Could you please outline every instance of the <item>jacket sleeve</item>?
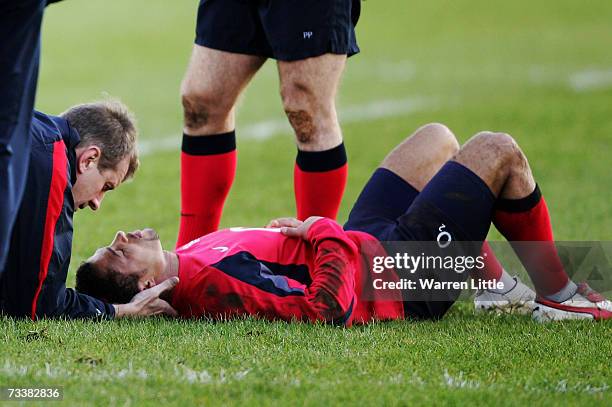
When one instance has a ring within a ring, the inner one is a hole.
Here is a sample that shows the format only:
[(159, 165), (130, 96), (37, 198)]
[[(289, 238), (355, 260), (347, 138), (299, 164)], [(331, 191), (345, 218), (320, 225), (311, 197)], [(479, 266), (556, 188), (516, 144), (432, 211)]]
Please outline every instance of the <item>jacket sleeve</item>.
[(42, 292), (38, 300), (38, 305), (36, 311), (36, 317), (74, 319), (112, 319), (116, 316), (114, 306), (92, 297), (78, 292), (71, 288), (66, 288), (63, 283), (54, 287), (49, 287)]
[(57, 301), (55, 309), (40, 309), (36, 312), (38, 317), (64, 318), (67, 319), (112, 319), (116, 316), (114, 306), (87, 295), (79, 293), (75, 290), (71, 288), (64, 288), (55, 294)]

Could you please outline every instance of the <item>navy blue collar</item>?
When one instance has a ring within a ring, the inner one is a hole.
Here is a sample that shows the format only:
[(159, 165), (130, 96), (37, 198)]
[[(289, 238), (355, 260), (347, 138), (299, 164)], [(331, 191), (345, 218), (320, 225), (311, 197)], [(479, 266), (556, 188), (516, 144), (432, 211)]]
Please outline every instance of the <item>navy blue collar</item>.
[(76, 147), (80, 141), (80, 137), (77, 131), (70, 125), (68, 121), (58, 116), (50, 116), (50, 117), (56, 125), (60, 131), (61, 136), (67, 148), (68, 158), (70, 166), (71, 176), (71, 182), (73, 186), (76, 181), (76, 169), (77, 165), (76, 154)]

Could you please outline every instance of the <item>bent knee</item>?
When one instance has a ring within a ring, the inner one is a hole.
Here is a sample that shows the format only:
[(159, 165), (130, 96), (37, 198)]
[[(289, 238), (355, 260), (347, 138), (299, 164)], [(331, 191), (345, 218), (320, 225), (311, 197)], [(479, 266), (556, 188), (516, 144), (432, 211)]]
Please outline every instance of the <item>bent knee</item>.
[(417, 134), (423, 134), (428, 140), (428, 142), (436, 146), (436, 148), (440, 149), (440, 152), (449, 157), (454, 156), (459, 150), (460, 146), (453, 132), (444, 124), (433, 122), (435, 123), (429, 123), (424, 125), (417, 130)]
[(505, 165), (522, 164), (526, 163), (526, 159), (518, 144), (513, 137), (506, 133), (501, 132), (483, 131), (476, 134), (473, 139), (478, 146), (479, 149), (492, 153), (502, 161)]
[(519, 149), (517, 144), (513, 137), (506, 133), (500, 132), (485, 131), (481, 131), (474, 136), (473, 141), (484, 148), (494, 149), (506, 152), (510, 152), (515, 151)]

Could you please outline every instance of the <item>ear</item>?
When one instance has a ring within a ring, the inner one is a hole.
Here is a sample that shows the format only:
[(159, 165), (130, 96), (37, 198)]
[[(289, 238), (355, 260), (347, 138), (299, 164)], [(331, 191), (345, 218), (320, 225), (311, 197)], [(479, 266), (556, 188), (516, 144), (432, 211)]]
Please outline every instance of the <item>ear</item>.
[(153, 287), (157, 284), (156, 283), (153, 277), (148, 277), (145, 279), (140, 281), (139, 283), (139, 287), (140, 291), (143, 291)]
[(99, 162), (101, 155), (101, 151), (99, 147), (94, 145), (89, 146), (81, 150), (77, 150), (77, 173), (83, 173), (91, 169), (96, 167)]

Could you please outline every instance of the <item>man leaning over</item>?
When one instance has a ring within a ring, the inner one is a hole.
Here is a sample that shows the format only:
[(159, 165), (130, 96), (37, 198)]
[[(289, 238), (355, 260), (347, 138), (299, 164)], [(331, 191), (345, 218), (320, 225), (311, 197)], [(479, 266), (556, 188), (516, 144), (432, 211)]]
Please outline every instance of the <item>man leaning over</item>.
[(137, 130), (132, 115), (122, 103), (114, 101), (105, 101), (74, 106), (59, 116), (50, 116), (40, 112), (34, 112), (30, 129), (32, 144), (26, 187), (9, 242), (9, 253), (0, 284), (0, 310), (7, 315), (36, 319), (43, 317), (86, 318), (94, 317), (109, 318), (136, 315), (174, 314), (173, 308), (158, 297), (162, 292), (175, 285), (176, 280), (156, 290), (148, 290), (140, 294), (129, 304), (113, 305), (76, 292), (65, 285), (72, 251), (73, 215), (76, 210), (88, 207), (95, 211), (99, 208), (106, 193), (133, 176), (139, 165), (136, 147)]

